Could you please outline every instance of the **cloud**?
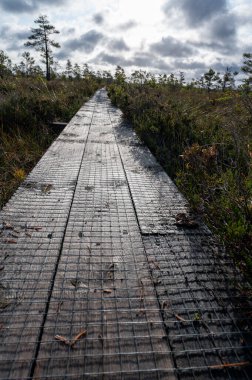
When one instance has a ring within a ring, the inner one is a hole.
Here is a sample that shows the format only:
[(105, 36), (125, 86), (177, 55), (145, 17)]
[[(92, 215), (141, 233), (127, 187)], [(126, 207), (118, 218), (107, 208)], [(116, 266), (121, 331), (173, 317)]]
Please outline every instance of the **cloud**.
[(131, 61), (131, 65), (140, 67), (151, 68), (157, 69), (163, 71), (167, 71), (171, 70), (171, 66), (168, 64), (162, 59), (158, 59), (155, 54), (153, 54), (150, 52), (136, 52)]
[(104, 17), (102, 13), (100, 12), (101, 13), (96, 13), (93, 17), (93, 22), (94, 20), (95, 24), (100, 25), (104, 23)]
[(184, 57), (196, 52), (192, 48), (196, 48), (199, 52), (202, 48), (206, 51), (229, 55), (235, 54), (238, 50), (237, 43), (237, 33), (239, 26), (237, 14), (231, 12), (231, 8), (228, 8), (228, 0), (181, 0), (176, 2), (172, 0), (167, 0), (163, 10), (168, 17), (171, 13), (178, 23), (184, 22), (188, 26), (197, 31), (197, 35), (185, 45), (173, 39), (164, 39), (160, 42), (152, 45), (153, 49), (163, 56), (169, 56), (169, 51), (171, 56)]
[(3, 25), (0, 29), (0, 33), (2, 41), (5, 41), (7, 49), (11, 51), (17, 51), (24, 47), (23, 43), (27, 40), (30, 33), (28, 30), (22, 30), (24, 29), (17, 30), (12, 29), (9, 25), (5, 24), (3, 24)]
[(127, 46), (125, 42), (122, 38), (120, 39), (116, 39), (111, 41), (108, 46), (111, 50), (122, 51), (128, 51), (130, 50), (128, 46)]
[(120, 55), (114, 55), (103, 52), (96, 57), (96, 58), (91, 61), (94, 63), (108, 63), (112, 65), (127, 66), (125, 67), (130, 66), (130, 61), (126, 59)]
[(37, 2), (35, 1), (29, 2), (26, 0), (2, 0), (0, 4), (1, 8), (5, 11), (13, 13), (17, 13), (28, 12), (36, 10), (38, 7)]
[(132, 20), (130, 20), (126, 22), (118, 25), (117, 28), (119, 30), (125, 31), (133, 28), (137, 26), (138, 25), (136, 21)]
[(26, 30), (27, 31), (21, 31), (13, 33), (13, 37), (19, 40), (24, 40), (28, 39), (29, 35), (30, 37), (31, 32)]
[(77, 38), (70, 39), (65, 43), (64, 47), (69, 51), (76, 50), (85, 51), (86, 53), (90, 53), (94, 50), (96, 46), (104, 37), (105, 36), (101, 33), (94, 30), (90, 30), (90, 31), (84, 34)]
[(65, 49), (61, 49), (60, 51), (55, 53), (55, 57), (60, 60), (65, 60), (69, 58), (70, 58), (71, 54), (67, 49), (63, 50)]
[(7, 24), (3, 25), (0, 29), (0, 33), (2, 41), (3, 40), (7, 40), (9, 36), (10, 30), (11, 30), (9, 25), (5, 25)]
[(41, 6), (45, 4), (53, 6), (57, 6), (63, 4), (64, 4), (69, 0), (1, 0), (0, 5), (0, 6), (4, 11), (12, 13), (19, 13), (32, 12), (37, 11), (40, 7)]
[(205, 70), (209, 67), (203, 62), (199, 61), (194, 61), (190, 62), (186, 61), (180, 61), (176, 60), (174, 63), (174, 68), (176, 68), (178, 70)]
[(194, 50), (191, 46), (186, 43), (181, 42), (178, 40), (170, 36), (168, 36), (164, 38), (159, 42), (154, 43), (150, 45), (150, 49), (164, 57), (185, 57), (193, 54)]
[(62, 28), (60, 33), (64, 35), (70, 35), (68, 34), (73, 35), (76, 31), (77, 30), (73, 27), (68, 28), (70, 27), (64, 27), (63, 30)]
[(168, 0), (164, 6), (163, 9), (166, 15), (169, 16), (170, 12), (175, 10), (181, 12), (184, 16), (186, 21), (189, 26), (196, 28), (203, 23), (210, 20), (214, 16), (227, 11), (227, 0), (182, 0), (176, 1), (172, 0)]
[(225, 41), (229, 41), (233, 40), (236, 36), (237, 32), (236, 27), (236, 21), (234, 16), (230, 14), (225, 14), (227, 15), (220, 16), (214, 19), (210, 25), (210, 32), (213, 38), (214, 38), (218, 41), (224, 42)]
[(168, 71), (172, 68), (165, 61), (161, 59), (157, 59), (154, 54), (148, 53), (135, 53), (132, 58), (127, 59), (120, 55), (108, 54), (102, 51), (96, 58), (92, 60), (92, 63), (108, 64), (115, 65), (119, 65), (123, 67), (130, 67), (149, 68), (147, 69), (154, 68), (163, 71)]
[(225, 14), (227, 15), (218, 16), (213, 19), (209, 22), (207, 30), (203, 30), (201, 34), (201, 40), (197, 41), (190, 42), (191, 45), (199, 49), (203, 49), (215, 51), (229, 56), (236, 53), (242, 46), (239, 47), (237, 43), (237, 31), (236, 18), (231, 14)]

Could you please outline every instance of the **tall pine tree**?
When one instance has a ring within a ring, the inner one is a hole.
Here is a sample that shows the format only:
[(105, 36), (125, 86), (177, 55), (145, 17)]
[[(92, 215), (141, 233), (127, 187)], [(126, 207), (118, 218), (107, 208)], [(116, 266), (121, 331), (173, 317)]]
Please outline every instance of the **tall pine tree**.
[(28, 47), (33, 47), (40, 52), (43, 59), (43, 61), (46, 65), (46, 77), (48, 81), (51, 78), (50, 67), (53, 62), (52, 47), (56, 48), (60, 47), (59, 43), (55, 42), (51, 37), (52, 34), (57, 34), (59, 33), (52, 24), (51, 26), (46, 15), (39, 16), (34, 22), (39, 26), (31, 29), (32, 34), (28, 37), (29, 41), (24, 44)]

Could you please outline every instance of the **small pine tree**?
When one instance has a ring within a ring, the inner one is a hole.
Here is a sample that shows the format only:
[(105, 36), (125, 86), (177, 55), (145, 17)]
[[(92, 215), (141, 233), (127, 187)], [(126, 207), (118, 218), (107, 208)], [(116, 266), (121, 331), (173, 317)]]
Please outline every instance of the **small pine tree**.
[(68, 59), (66, 65), (65, 74), (67, 78), (72, 79), (73, 75), (73, 67), (71, 62), (70, 59)]
[(0, 50), (0, 77), (3, 78), (4, 76), (11, 75), (12, 73), (12, 63), (8, 56), (5, 54), (3, 50)]
[(241, 68), (242, 72), (247, 75), (247, 78), (244, 79), (245, 87), (246, 85), (249, 89), (251, 87), (252, 83), (252, 54), (250, 53), (244, 53), (243, 56), (243, 65)]
[(115, 80), (118, 85), (123, 85), (125, 83), (126, 79), (125, 71), (124, 70), (121, 66), (117, 66), (116, 68), (115, 75)]
[(80, 79), (81, 77), (81, 70), (80, 66), (76, 63), (75, 62), (73, 69), (73, 74), (75, 79)]
[(22, 55), (22, 56), (24, 59), (24, 61), (21, 61), (20, 65), (23, 69), (24, 75), (27, 76), (31, 76), (33, 72), (35, 61), (33, 57), (31, 56), (29, 52), (24, 52)]

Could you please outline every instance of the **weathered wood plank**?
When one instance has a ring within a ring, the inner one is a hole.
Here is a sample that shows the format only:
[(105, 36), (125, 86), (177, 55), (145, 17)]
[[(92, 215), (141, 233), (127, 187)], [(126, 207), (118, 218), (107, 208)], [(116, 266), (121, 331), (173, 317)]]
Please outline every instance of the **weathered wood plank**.
[(17, 379), (25, 379), (29, 377), (33, 365), (44, 319), (49, 295), (59, 255), (79, 171), (81, 161), (95, 106), (95, 102), (91, 101), (84, 106), (71, 121), (64, 131), (52, 145), (28, 177), (1, 212), (0, 217), (1, 270), (0, 275), (0, 333), (1, 337), (0, 372), (0, 378)]
[[(83, 160), (64, 241), (63, 249), (55, 281), (36, 366), (35, 377), (40, 379), (66, 375), (73, 379), (94, 377), (110, 379), (114, 378), (147, 379), (174, 379), (173, 366), (167, 343), (163, 340), (165, 333), (154, 289), (149, 272), (141, 237), (116, 142), (113, 133), (108, 111), (109, 106), (105, 97), (101, 102), (101, 106), (96, 109)], [(73, 349), (56, 340), (55, 335), (61, 335), (70, 340), (83, 329), (87, 331), (87, 335), (78, 341)]]

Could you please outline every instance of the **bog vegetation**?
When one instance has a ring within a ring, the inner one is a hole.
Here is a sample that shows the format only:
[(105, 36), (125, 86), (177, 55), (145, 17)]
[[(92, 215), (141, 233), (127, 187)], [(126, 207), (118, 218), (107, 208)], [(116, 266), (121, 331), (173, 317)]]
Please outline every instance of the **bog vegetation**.
[(207, 72), (197, 81), (185, 84), (183, 72), (177, 79), (173, 74), (169, 76), (163, 75), (156, 77), (143, 71), (136, 71), (126, 80), (125, 72), (121, 67), (117, 67), (114, 83), (109, 87), (109, 93), (112, 101), (122, 109), (127, 118), (131, 120), (138, 134), (145, 142), (189, 201), (193, 210), (202, 216), (204, 220), (226, 245), (228, 251), (252, 281), (252, 135), (252, 55), (244, 54), (244, 65), (242, 69), (245, 76), (242, 85), (235, 87), (235, 79), (237, 74), (228, 69), (223, 74), (217, 73), (212, 69)]
[(103, 83), (101, 76), (93, 72), (85, 65), (83, 70), (77, 75), (72, 71), (67, 76), (64, 72), (60, 76), (51, 70), (51, 81), (46, 80), (41, 69), (35, 65), (35, 61), (26, 62), (32, 58), (27, 51), (24, 55), (26, 60), (17, 66), (13, 66), (5, 53), (0, 51), (0, 209), (30, 171), (47, 148), (55, 138), (56, 134), (50, 124), (55, 121), (68, 122), (81, 106)]

